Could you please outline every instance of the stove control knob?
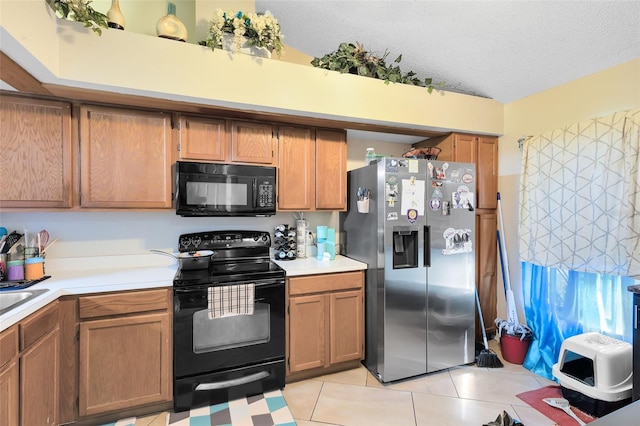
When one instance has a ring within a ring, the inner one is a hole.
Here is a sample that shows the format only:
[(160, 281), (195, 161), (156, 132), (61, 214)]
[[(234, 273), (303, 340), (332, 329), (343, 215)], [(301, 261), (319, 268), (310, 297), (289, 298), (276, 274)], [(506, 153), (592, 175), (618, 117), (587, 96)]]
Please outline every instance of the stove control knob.
[(187, 237), (181, 237), (179, 243), (182, 248), (188, 248), (191, 243), (191, 238)]
[(202, 240), (200, 237), (193, 237), (192, 242), (193, 245), (197, 247), (198, 246), (201, 244)]
[(260, 236), (259, 234), (258, 234), (254, 234), (253, 236), (253, 240), (257, 242), (258, 240), (259, 242)]
[(263, 234), (262, 237), (262, 241), (266, 242), (268, 239), (269, 238), (267, 234)]

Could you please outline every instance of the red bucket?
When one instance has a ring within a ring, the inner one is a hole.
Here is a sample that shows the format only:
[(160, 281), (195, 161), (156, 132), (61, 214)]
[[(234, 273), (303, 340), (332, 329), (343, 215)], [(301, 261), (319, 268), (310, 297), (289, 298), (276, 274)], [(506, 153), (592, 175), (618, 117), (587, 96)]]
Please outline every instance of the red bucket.
[(504, 360), (514, 364), (523, 364), (526, 355), (532, 339), (531, 337), (526, 337), (522, 340), (520, 340), (520, 336), (516, 336), (504, 334), (500, 338), (501, 352)]

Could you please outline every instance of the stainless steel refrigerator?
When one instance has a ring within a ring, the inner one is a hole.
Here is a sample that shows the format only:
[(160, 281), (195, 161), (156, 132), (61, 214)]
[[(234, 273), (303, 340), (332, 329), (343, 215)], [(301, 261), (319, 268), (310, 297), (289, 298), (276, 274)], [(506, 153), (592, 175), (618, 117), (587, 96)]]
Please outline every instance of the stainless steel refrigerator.
[(367, 263), (365, 285), (365, 366), (382, 382), (389, 382), (475, 361), (475, 188), (476, 181), (475, 164), (386, 157), (373, 164), (348, 172), (348, 211), (340, 214), (341, 241), (344, 245), (346, 256)]

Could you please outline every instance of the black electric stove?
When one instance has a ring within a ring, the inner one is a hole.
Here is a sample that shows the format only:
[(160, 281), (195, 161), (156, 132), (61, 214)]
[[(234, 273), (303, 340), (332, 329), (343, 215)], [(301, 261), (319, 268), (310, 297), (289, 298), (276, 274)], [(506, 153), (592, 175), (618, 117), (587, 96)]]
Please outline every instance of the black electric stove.
[[(270, 260), (271, 238), (269, 232), (251, 231), (212, 231), (180, 235), (179, 240), (179, 252), (210, 250), (214, 252), (207, 269), (191, 270), (178, 270), (174, 279), (173, 345), (174, 349), (174, 411), (179, 412), (193, 407), (216, 404), (285, 387), (285, 271)], [(249, 303), (253, 308), (251, 314), (233, 314), (220, 317), (212, 316), (211, 307), (220, 305), (217, 293), (232, 294), (245, 305)], [(247, 299), (244, 292), (240, 300), (237, 291), (247, 291), (248, 286), (252, 295)]]
[(285, 271), (279, 266), (270, 260), (270, 254), (271, 238), (269, 232), (255, 231), (212, 231), (199, 233), (185, 234), (179, 237), (179, 252), (191, 252), (201, 250), (209, 250), (214, 251), (208, 269), (190, 270), (178, 270), (174, 278), (174, 287), (181, 287), (195, 285), (222, 284), (253, 279), (262, 279), (281, 278), (285, 277)]

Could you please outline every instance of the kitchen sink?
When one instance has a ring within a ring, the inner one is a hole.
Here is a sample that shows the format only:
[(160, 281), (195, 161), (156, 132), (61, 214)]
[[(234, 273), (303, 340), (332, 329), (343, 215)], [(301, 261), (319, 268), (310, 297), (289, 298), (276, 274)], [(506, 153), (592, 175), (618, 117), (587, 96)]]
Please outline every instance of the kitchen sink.
[(0, 315), (4, 314), (34, 298), (48, 291), (47, 289), (40, 289), (36, 290), (21, 290), (0, 292)]

